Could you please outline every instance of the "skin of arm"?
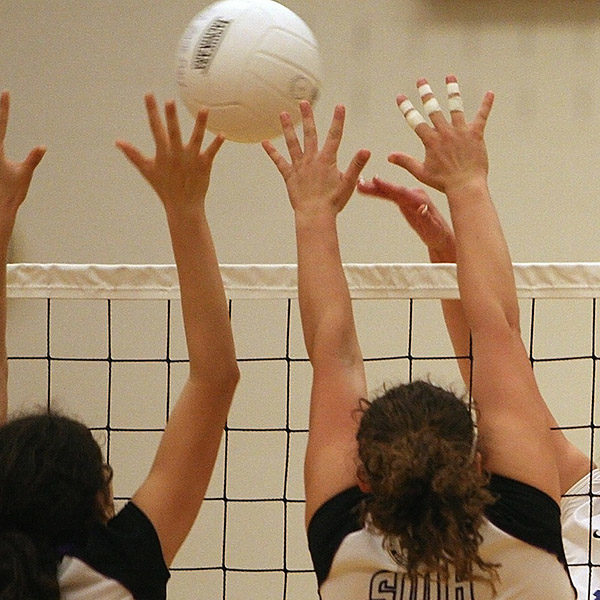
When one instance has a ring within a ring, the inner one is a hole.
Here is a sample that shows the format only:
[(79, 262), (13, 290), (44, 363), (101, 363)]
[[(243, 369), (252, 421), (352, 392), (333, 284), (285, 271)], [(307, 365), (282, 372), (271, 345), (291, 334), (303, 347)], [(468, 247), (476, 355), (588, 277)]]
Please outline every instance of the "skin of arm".
[(298, 261), (298, 279), (299, 301), (304, 339), (313, 372), (308, 444), (305, 462), (306, 525), (320, 505), (336, 494), (356, 484), (356, 412), (360, 398), (366, 397), (366, 382), (362, 357), (356, 332), (350, 296), (341, 260), (336, 223), (337, 217), (348, 201), (355, 188), (358, 177), (371, 154), (366, 150), (358, 150), (344, 174), (337, 168), (337, 153), (342, 138), (345, 110), (340, 104), (336, 107), (329, 132), (321, 150), (318, 146), (317, 133), (310, 103), (304, 102), (300, 104), (304, 135), (304, 148), (299, 142), (288, 113), (281, 114), (281, 123), (290, 157), (289, 163), (269, 141), (263, 142), (263, 146), (284, 179), (294, 213)]
[[(359, 181), (358, 188), (360, 192), (390, 200), (397, 205), (408, 223), (427, 247), (431, 263), (456, 263), (456, 243), (454, 233), (427, 193), (421, 189), (412, 189), (392, 184), (375, 178), (368, 182)], [(591, 462), (590, 458), (569, 441), (548, 408), (546, 408), (548, 426), (552, 431), (552, 438), (559, 470), (561, 494), (565, 493), (590, 470)], [(441, 300), (445, 321), (456, 356), (468, 356), (470, 349), (470, 334), (460, 300)], [(469, 388), (471, 374), (469, 361), (458, 358), (458, 363), (465, 385)]]
[[(432, 263), (456, 263), (456, 250), (454, 232), (425, 191), (419, 188), (409, 188), (392, 184), (376, 177), (369, 181), (359, 181), (357, 188), (362, 193), (386, 199), (395, 204), (411, 227), (427, 247), (429, 258)], [(468, 357), (470, 353), (470, 331), (466, 324), (460, 300), (443, 299), (441, 303), (444, 319), (456, 357)], [(463, 380), (468, 388), (470, 385), (470, 361), (465, 358), (458, 358), (458, 365)]]
[(219, 448), (228, 413), (239, 376), (227, 304), (216, 253), (205, 212), (205, 201), (213, 160), (225, 138), (217, 136), (205, 150), (201, 149), (206, 127), (207, 111), (199, 111), (189, 142), (183, 145), (174, 101), (165, 104), (165, 125), (162, 121), (154, 97), (148, 94), (146, 105), (151, 130), (156, 146), (156, 157), (147, 158), (128, 142), (118, 141), (117, 145), (153, 188), (164, 206), (179, 279), (184, 326), (189, 359), (189, 374), (164, 432), (148, 477), (133, 497), (133, 501), (150, 518), (158, 533), (166, 562), (169, 566), (195, 520), (205, 495)]
[(42, 159), (45, 153), (45, 147), (39, 146), (33, 148), (23, 162), (15, 162), (8, 159), (5, 152), (5, 139), (8, 123), (10, 99), (9, 92), (5, 91), (0, 94), (0, 259), (2, 267), (0, 269), (0, 418), (0, 425), (6, 424), (8, 409), (8, 367), (6, 343), (6, 315), (7, 311), (6, 288), (6, 272), (8, 249), (18, 210), (27, 194), (32, 178), (35, 169)]
[[(445, 194), (448, 200), (456, 242), (457, 275), (465, 321), (471, 331), (474, 355), (472, 392), (480, 412), (479, 427), (485, 467), (490, 471), (522, 481), (543, 491), (557, 501), (560, 497), (560, 479), (550, 431), (546, 424), (547, 408), (540, 394), (520, 335), (518, 303), (510, 256), (487, 185), (488, 162), (483, 133), (493, 101), (493, 93), (487, 92), (474, 120), (466, 123), (463, 111), (453, 110), (448, 122), (440, 109), (430, 114), (431, 126), (426, 123), (416, 124), (415, 131), (425, 146), (425, 157), (422, 162), (409, 155), (398, 153), (390, 154), (389, 161), (407, 170), (420, 181)], [(402, 95), (397, 98), (399, 106), (408, 98)], [(433, 96), (429, 93), (422, 98), (425, 104)], [(428, 82), (422, 79), (417, 82), (419, 88)], [(453, 76), (448, 76), (447, 82), (457, 82)]]

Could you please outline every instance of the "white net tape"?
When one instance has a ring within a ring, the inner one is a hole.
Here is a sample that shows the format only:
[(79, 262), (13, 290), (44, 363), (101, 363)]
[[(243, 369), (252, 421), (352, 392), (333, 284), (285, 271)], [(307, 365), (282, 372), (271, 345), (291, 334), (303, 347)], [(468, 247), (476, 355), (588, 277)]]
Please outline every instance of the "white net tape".
[[(97, 265), (75, 264), (41, 264), (19, 263), (8, 266), (8, 297), (54, 298), (175, 299), (179, 294), (175, 265)], [(448, 264), (345, 264), (345, 271), (353, 298), (453, 298), (458, 296), (455, 265)], [(518, 263), (514, 265), (518, 294), (522, 298), (592, 298), (600, 296), (600, 263)], [(296, 265), (222, 265), (221, 271), (229, 298), (296, 298), (297, 276)]]

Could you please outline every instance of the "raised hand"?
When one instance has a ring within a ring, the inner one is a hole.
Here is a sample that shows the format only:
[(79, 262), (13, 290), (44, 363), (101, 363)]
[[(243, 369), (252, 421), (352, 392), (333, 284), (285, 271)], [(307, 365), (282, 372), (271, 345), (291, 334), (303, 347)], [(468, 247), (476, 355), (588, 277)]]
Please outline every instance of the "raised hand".
[(161, 119), (155, 98), (152, 94), (147, 94), (145, 98), (150, 127), (156, 146), (156, 155), (152, 158), (145, 156), (129, 142), (117, 141), (117, 145), (127, 157), (136, 167), (153, 188), (167, 209), (172, 205), (190, 206), (203, 205), (208, 188), (213, 160), (224, 141), (224, 136), (217, 135), (205, 150), (201, 149), (205, 133), (208, 111), (204, 110), (199, 111), (189, 142), (183, 145), (180, 128), (174, 100), (165, 104), (165, 125)]
[(6, 155), (4, 142), (6, 134), (8, 122), (10, 99), (9, 92), (5, 91), (0, 96), (0, 215), (9, 217), (11, 230), (17, 210), (26, 197), (34, 171), (42, 159), (46, 151), (44, 146), (37, 146), (31, 150), (23, 162), (17, 162), (9, 160)]
[(337, 214), (344, 208), (355, 188), (357, 180), (371, 153), (363, 148), (357, 152), (345, 172), (341, 172), (337, 165), (337, 154), (343, 134), (345, 115), (345, 108), (341, 105), (336, 106), (331, 124), (321, 151), (318, 147), (317, 133), (312, 110), (309, 102), (304, 101), (300, 103), (304, 136), (304, 149), (300, 143), (289, 114), (282, 112), (281, 123), (290, 158), (289, 163), (270, 141), (264, 141), (262, 145), (284, 179), (292, 206), (296, 212), (314, 212), (325, 211)]
[(359, 399), (366, 397), (366, 381), (362, 357), (356, 333), (350, 295), (343, 268), (337, 232), (337, 216), (347, 203), (354, 190), (361, 171), (371, 154), (365, 149), (357, 151), (345, 173), (337, 167), (337, 155), (343, 132), (345, 108), (337, 105), (323, 148), (319, 150), (316, 128), (310, 103), (304, 101), (300, 106), (303, 121), (304, 147), (300, 144), (288, 114), (282, 114), (281, 123), (290, 157), (289, 163), (267, 140), (262, 145), (284, 179), (294, 212), (298, 263), (298, 295), (304, 340), (313, 371), (311, 395), (310, 428), (305, 461), (306, 524), (325, 501), (356, 483), (355, 445), (357, 421), (355, 417)]
[(8, 372), (8, 367), (6, 345), (6, 314), (7, 310), (6, 295), (6, 267), (9, 243), (12, 233), (18, 209), (26, 197), (34, 171), (44, 156), (46, 149), (42, 146), (38, 146), (32, 149), (23, 162), (12, 161), (7, 158), (4, 144), (8, 123), (10, 97), (7, 91), (0, 94), (0, 426), (6, 422), (8, 410), (8, 394), (7, 390)]
[(199, 111), (189, 143), (183, 144), (174, 101), (165, 104), (165, 124), (160, 117), (155, 98), (148, 94), (145, 99), (151, 132), (156, 146), (155, 157), (146, 157), (128, 142), (118, 141), (117, 145), (151, 185), (164, 205), (179, 280), (183, 320), (189, 363), (188, 376), (168, 421), (149, 474), (133, 497), (133, 501), (151, 520), (158, 534), (166, 564), (170, 565), (196, 519), (211, 476), (233, 395), (239, 376), (227, 304), (214, 243), (204, 208), (213, 160), (225, 138), (218, 136), (202, 151), (208, 111)]
[(431, 122), (430, 126), (405, 95), (398, 95), (397, 100), (398, 106), (425, 146), (425, 157), (422, 162), (407, 154), (400, 152), (393, 153), (388, 157), (389, 161), (406, 169), (421, 182), (447, 194), (461, 189), (466, 185), (486, 181), (488, 172), (488, 158), (483, 136), (487, 120), (493, 104), (494, 95), (491, 91), (486, 93), (473, 121), (469, 123), (465, 119), (457, 81), (453, 74), (446, 77), (451, 121), (447, 120), (426, 79), (419, 79), (417, 83), (424, 109)]
[(426, 192), (420, 188), (411, 188), (395, 185), (376, 177), (369, 181), (359, 180), (357, 189), (362, 193), (386, 199), (396, 204), (408, 223), (427, 247), (431, 258), (435, 262), (454, 262), (456, 258), (455, 241), (453, 230)]

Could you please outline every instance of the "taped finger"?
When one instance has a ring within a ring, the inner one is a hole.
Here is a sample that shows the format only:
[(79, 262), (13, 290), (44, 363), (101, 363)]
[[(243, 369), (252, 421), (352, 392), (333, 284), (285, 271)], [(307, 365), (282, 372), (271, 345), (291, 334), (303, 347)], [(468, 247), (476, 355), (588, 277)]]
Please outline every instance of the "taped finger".
[(419, 124), (426, 123), (425, 119), (418, 110), (417, 110), (409, 99), (405, 99), (399, 104), (399, 108), (403, 114), (406, 120), (410, 127), (414, 130)]
[(418, 91), (420, 96), (423, 103), (423, 108), (427, 116), (428, 116), (435, 112), (442, 111), (439, 103), (433, 94), (431, 86), (427, 83), (423, 83), (418, 87)]
[(428, 83), (424, 83), (418, 87), (418, 91), (421, 98), (422, 100), (425, 96), (429, 95), (433, 95), (433, 92), (431, 87)]
[(454, 81), (447, 82), (448, 101), (448, 105), (450, 112), (457, 111), (464, 112), (464, 107), (462, 98), (458, 82)]
[(441, 111), (440, 105), (436, 98), (432, 96), (432, 97), (423, 103), (423, 108), (425, 112), (428, 116), (435, 112)]

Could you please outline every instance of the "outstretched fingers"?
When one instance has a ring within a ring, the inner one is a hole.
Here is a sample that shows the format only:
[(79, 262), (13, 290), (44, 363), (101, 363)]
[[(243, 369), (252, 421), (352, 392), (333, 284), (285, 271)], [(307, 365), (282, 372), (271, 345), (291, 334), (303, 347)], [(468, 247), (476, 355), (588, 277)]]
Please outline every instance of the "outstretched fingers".
[(369, 181), (359, 180), (357, 188), (362, 193), (374, 196), (391, 201), (399, 206), (404, 206), (410, 208), (418, 209), (425, 204), (427, 205), (428, 196), (424, 191), (419, 188), (409, 188), (391, 183), (376, 176)]
[(269, 157), (275, 165), (277, 169), (284, 179), (285, 181), (288, 176), (291, 168), (291, 165), (275, 147), (270, 140), (265, 140), (262, 142), (262, 146), (266, 152)]
[(223, 134), (218, 134), (211, 142), (208, 146), (204, 151), (204, 156), (212, 163), (216, 155), (224, 143), (226, 139)]
[(145, 97), (145, 102), (150, 128), (157, 150), (164, 150), (167, 145), (167, 134), (158, 110), (157, 102), (153, 94), (147, 94)]
[(146, 175), (151, 165), (152, 161), (143, 155), (138, 149), (128, 142), (121, 140), (117, 140), (115, 144), (132, 164), (143, 174)]
[(221, 133), (217, 134), (203, 152), (202, 145), (205, 136), (209, 113), (208, 109), (200, 109), (197, 114), (193, 130), (186, 148), (193, 157), (197, 157), (201, 154), (211, 163), (225, 141), (225, 136)]
[(494, 92), (489, 91), (485, 94), (479, 109), (473, 121), (473, 127), (482, 134), (483, 134), (490, 113), (493, 105), (494, 99)]
[(356, 187), (359, 178), (362, 171), (370, 158), (371, 154), (369, 150), (365, 149), (360, 149), (354, 156), (342, 177), (343, 183), (343, 193), (349, 197)]
[[(426, 78), (419, 78), (417, 82), (417, 87), (423, 106), (423, 112), (430, 120), (433, 126), (438, 129), (448, 124), (439, 102), (435, 96)], [(465, 125), (464, 108), (459, 86), (456, 76), (450, 75), (446, 76), (447, 99), (452, 125), (457, 126)], [(406, 95), (402, 94), (397, 97), (397, 103), (407, 122), (421, 138), (431, 130), (425, 118), (414, 106)]]
[(405, 169), (420, 181), (426, 176), (426, 172), (424, 163), (408, 154), (400, 152), (396, 152), (388, 155), (388, 161), (393, 164)]
[(396, 100), (398, 107), (402, 113), (408, 125), (421, 137), (422, 133), (429, 129), (425, 119), (419, 111), (414, 106), (408, 97), (404, 93), (397, 96)]
[(464, 107), (459, 85), (456, 76), (452, 75), (448, 75), (446, 78), (446, 83), (448, 102), (448, 107), (451, 117), (451, 121), (454, 126), (462, 126), (466, 124), (464, 113)]
[(312, 156), (318, 153), (318, 137), (317, 130), (311, 105), (308, 101), (305, 100), (300, 102), (299, 106), (302, 119), (304, 140), (304, 153), (308, 154)]
[(345, 120), (345, 109), (344, 105), (338, 104), (335, 108), (331, 123), (322, 151), (325, 156), (331, 157), (335, 160), (342, 139)]
[(30, 172), (33, 172), (37, 166), (38, 166), (45, 154), (46, 150), (45, 146), (37, 146), (31, 150), (23, 163)]
[(410, 188), (390, 183), (375, 176), (372, 180), (368, 181), (360, 180), (357, 187), (360, 192), (366, 194), (387, 200), (393, 203), (400, 209), (404, 216), (413, 228), (417, 228), (420, 219), (429, 217), (429, 211), (430, 205), (435, 209), (429, 198), (428, 194), (422, 188)]
[(433, 125), (437, 128), (444, 126), (447, 122), (440, 105), (433, 93), (432, 89), (428, 82), (425, 78), (420, 78), (417, 82), (417, 87), (423, 106), (423, 110), (430, 120)]
[(197, 155), (201, 150), (202, 145), (204, 138), (209, 114), (207, 109), (200, 109), (197, 114), (193, 130), (188, 145), (191, 152)]
[(293, 163), (302, 159), (303, 151), (300, 143), (291, 117), (287, 111), (280, 114), (280, 120), (285, 141), (291, 159)]
[(387, 183), (377, 177), (367, 180), (362, 177), (358, 179), (357, 186), (357, 190), (362, 194), (374, 196), (385, 199), (391, 199), (388, 195), (387, 191), (382, 184), (386, 184)]
[(183, 148), (181, 133), (175, 102), (171, 99), (165, 103), (165, 116), (170, 149), (171, 148), (177, 152), (181, 152)]

